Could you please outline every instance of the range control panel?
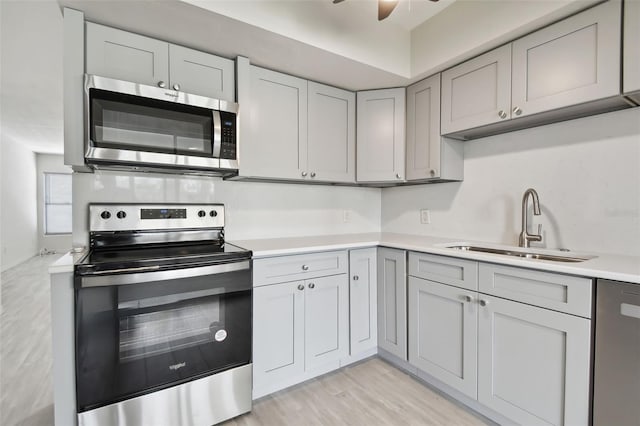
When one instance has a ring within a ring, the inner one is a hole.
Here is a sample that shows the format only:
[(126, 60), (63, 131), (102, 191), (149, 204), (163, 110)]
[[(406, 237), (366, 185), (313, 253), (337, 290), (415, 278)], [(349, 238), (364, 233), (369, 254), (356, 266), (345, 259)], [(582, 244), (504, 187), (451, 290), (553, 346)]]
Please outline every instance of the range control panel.
[(173, 205), (135, 204), (89, 204), (89, 227), (91, 232), (100, 231), (160, 230), (165, 229), (187, 229), (224, 228), (224, 204), (177, 204)]

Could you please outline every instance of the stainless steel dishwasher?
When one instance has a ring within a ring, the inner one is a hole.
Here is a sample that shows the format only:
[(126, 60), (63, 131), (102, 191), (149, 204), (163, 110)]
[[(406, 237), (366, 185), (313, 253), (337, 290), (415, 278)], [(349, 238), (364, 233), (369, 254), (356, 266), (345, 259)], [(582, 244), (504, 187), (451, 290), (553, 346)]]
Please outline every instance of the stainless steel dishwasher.
[(640, 426), (640, 284), (634, 284), (604, 280), (597, 280), (594, 387), (593, 418), (594, 426), (614, 425), (619, 426)]

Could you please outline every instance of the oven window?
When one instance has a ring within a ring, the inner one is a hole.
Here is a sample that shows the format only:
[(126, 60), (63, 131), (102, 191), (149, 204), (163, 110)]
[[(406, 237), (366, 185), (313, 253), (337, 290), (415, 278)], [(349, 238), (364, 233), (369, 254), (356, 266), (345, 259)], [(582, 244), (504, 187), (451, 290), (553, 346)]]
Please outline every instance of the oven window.
[(91, 112), (90, 137), (93, 145), (97, 147), (198, 156), (212, 157), (213, 148), (213, 119), (211, 110), (202, 108), (95, 89), (90, 89)]
[(188, 278), (188, 267), (183, 278), (115, 286), (77, 288), (76, 293), (76, 378), (78, 411), (82, 412), (243, 365), (251, 363), (251, 322), (252, 298), (250, 269)]

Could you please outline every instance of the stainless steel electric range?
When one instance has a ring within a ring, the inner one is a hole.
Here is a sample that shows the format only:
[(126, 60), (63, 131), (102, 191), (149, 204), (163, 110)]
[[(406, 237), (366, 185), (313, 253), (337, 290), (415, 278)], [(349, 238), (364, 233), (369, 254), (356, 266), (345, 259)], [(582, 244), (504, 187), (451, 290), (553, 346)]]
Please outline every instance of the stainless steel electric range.
[(217, 204), (195, 205), (137, 205), (93, 204), (89, 206), (90, 252), (75, 267), (76, 398), (79, 425), (212, 425), (251, 410), (252, 276), (251, 252), (224, 242), (224, 206)]

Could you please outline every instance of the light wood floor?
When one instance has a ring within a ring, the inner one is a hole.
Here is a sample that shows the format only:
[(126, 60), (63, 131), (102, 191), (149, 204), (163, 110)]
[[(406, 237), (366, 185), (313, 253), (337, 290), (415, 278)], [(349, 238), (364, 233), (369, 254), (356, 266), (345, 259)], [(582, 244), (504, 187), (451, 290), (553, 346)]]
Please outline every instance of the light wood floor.
[[(484, 425), (486, 421), (423, 385), (410, 376), (377, 357), (263, 398), (254, 403), (252, 412), (227, 422), (224, 426), (283, 425), (453, 425), (457, 426)], [(47, 426), (53, 424), (50, 301), (48, 266), (59, 257), (54, 255), (34, 258), (3, 273), (0, 278), (1, 299), (0, 326), (0, 426)]]
[(428, 388), (410, 376), (379, 358), (374, 358), (271, 395), (254, 402), (252, 412), (224, 423), (225, 426), (286, 425), (448, 425), (464, 426), (489, 424), (484, 420)]

